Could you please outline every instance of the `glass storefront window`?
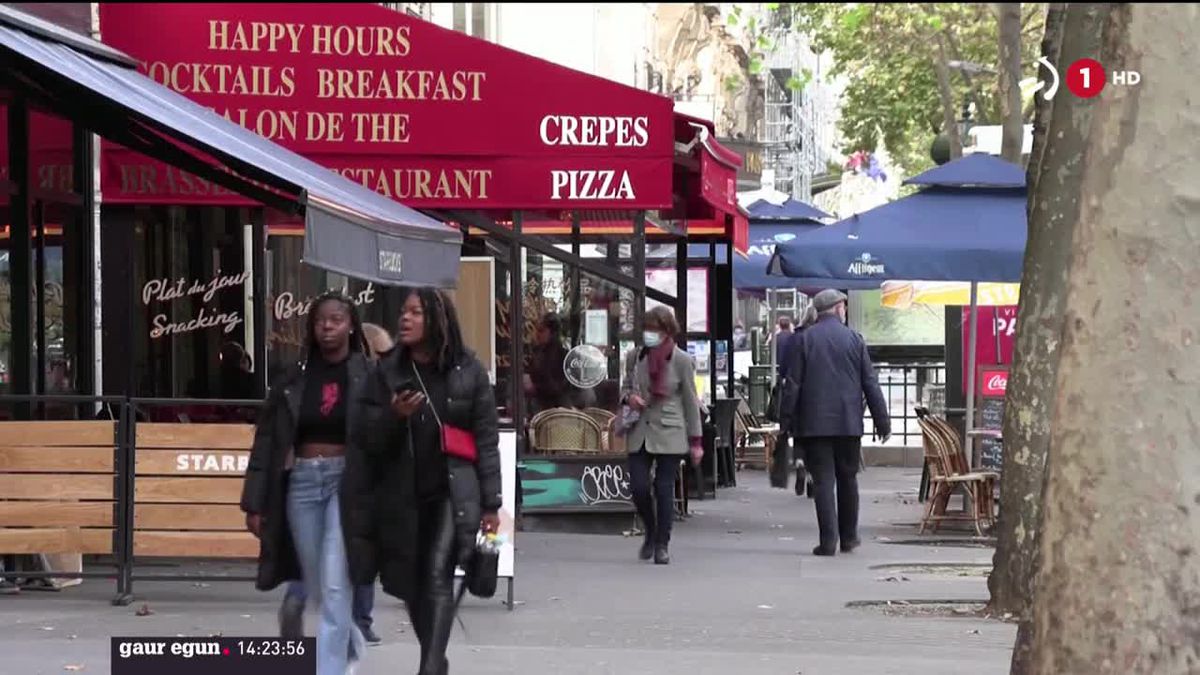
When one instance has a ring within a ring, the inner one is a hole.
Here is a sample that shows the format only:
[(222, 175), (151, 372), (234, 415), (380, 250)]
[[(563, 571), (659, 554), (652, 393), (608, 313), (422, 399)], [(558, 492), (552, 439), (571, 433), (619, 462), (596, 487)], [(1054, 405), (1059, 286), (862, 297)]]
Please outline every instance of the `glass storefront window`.
[[(709, 277), (707, 268), (693, 267), (688, 269), (687, 280), (687, 325), (686, 329), (688, 333), (709, 333)], [(646, 282), (648, 287), (653, 288), (675, 298), (677, 290), (677, 271), (673, 268), (646, 269)], [(663, 304), (647, 297), (645, 308), (649, 309)]]
[(391, 337), (395, 334), (397, 320), (404, 300), (399, 289), (381, 287), (309, 266), (302, 262), (303, 245), (302, 228), (272, 227), (268, 241), (267, 269), (268, 279), (267, 295), (268, 373), (272, 380), (289, 367), (305, 359), (307, 317), (314, 299), (331, 290), (343, 293), (355, 303), (364, 324), (373, 324)]
[(262, 364), (254, 364), (253, 295), (252, 271), (247, 263), (248, 218), (244, 209), (173, 207), (136, 207), (134, 212), (136, 263), (135, 284), (142, 311), (135, 311), (135, 384), (138, 395), (160, 397), (245, 399), (260, 395), (259, 374)]
[[(74, 176), (74, 125), (68, 120), (33, 108), (28, 111), (28, 137), (15, 142), (28, 144), (31, 195), (27, 252), (14, 248), (13, 242), (21, 239), (13, 229), (11, 170), (8, 159), (12, 139), (7, 138), (9, 109), (0, 105), (0, 207), (0, 391), (11, 393), (18, 391), (46, 394), (73, 394), (90, 392), (92, 380), (91, 342), (92, 271), (86, 263), (92, 246)], [(28, 298), (29, 331), (25, 336), (13, 335), (14, 299)], [(79, 412), (71, 406), (52, 404), (38, 406), (38, 414), (61, 419), (74, 417)], [(14, 289), (13, 266), (26, 255), (28, 280), (18, 280)], [(14, 375), (23, 371), (27, 365), (27, 382), (14, 382)], [(17, 337), (28, 342), (14, 344)]]

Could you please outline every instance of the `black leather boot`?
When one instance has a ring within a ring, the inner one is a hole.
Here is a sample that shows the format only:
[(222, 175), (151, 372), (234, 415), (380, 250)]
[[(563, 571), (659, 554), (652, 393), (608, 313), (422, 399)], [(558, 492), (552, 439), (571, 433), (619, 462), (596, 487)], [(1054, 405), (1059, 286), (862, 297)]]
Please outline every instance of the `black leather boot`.
[(645, 561), (649, 560), (653, 557), (655, 548), (654, 542), (652, 536), (648, 533), (645, 537), (644, 541), (639, 551), (639, 559)]
[(424, 651), (421, 668), (418, 675), (442, 675), (448, 671), (448, 662), (445, 655), (453, 625), (456, 608), (451, 597), (436, 597), (429, 605), (430, 609), (427, 621), (427, 625), (429, 632), (427, 638), (427, 647)]
[(670, 563), (670, 558), (668, 546), (665, 544), (656, 545), (654, 552), (654, 562), (658, 565), (666, 565)]

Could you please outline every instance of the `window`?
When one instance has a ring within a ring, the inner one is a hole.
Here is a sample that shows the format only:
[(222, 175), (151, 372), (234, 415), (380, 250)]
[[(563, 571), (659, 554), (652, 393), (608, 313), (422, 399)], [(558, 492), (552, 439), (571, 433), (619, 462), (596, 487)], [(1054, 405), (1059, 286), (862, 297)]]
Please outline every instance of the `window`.
[(485, 3), (471, 3), (471, 35), (480, 38), (487, 39), (486, 24), (486, 16)]
[(490, 3), (453, 3), (453, 29), (481, 39), (493, 40), (493, 27), (496, 22), (493, 17), (495, 7)]
[(135, 207), (134, 214), (136, 265), (135, 287), (139, 295), (134, 328), (136, 392), (141, 396), (244, 399), (259, 396), (260, 364), (254, 363), (253, 292), (252, 272), (246, 262), (246, 210), (211, 207), (171, 207)]

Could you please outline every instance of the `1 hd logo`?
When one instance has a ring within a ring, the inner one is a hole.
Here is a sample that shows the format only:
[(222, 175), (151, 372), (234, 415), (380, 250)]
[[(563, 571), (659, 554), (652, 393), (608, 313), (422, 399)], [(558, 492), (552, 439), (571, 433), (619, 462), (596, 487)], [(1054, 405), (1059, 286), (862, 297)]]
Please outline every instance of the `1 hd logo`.
[[(1089, 99), (1099, 95), (1110, 81), (1112, 86), (1137, 86), (1142, 79), (1140, 72), (1133, 70), (1114, 70), (1110, 75), (1099, 61), (1089, 58), (1081, 58), (1070, 64), (1066, 71), (1065, 82), (1066, 88), (1079, 98)], [(1056, 67), (1044, 56), (1038, 59), (1039, 65), (1049, 71), (1051, 79), (1048, 89), (1045, 80), (1039, 81), (1034, 92), (1046, 89), (1043, 95), (1044, 100), (1051, 100), (1057, 92), (1060, 82), (1060, 76)]]

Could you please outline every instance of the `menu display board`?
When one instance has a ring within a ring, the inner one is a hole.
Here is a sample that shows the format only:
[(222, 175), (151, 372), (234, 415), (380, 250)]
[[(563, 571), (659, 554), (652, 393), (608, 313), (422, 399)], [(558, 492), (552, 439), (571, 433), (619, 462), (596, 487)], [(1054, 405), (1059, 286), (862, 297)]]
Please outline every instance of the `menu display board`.
[[(1009, 369), (1008, 365), (989, 365), (979, 367), (977, 372), (978, 398), (976, 429), (996, 431), (1002, 431)], [(1003, 444), (1000, 438), (985, 437), (978, 439), (976, 447), (977, 459), (976, 466), (984, 470), (1000, 471), (1003, 459)]]

